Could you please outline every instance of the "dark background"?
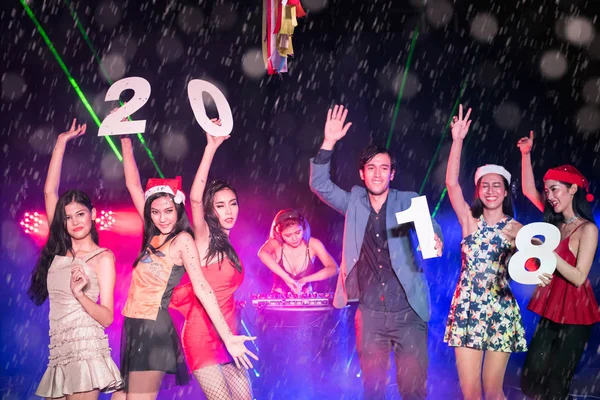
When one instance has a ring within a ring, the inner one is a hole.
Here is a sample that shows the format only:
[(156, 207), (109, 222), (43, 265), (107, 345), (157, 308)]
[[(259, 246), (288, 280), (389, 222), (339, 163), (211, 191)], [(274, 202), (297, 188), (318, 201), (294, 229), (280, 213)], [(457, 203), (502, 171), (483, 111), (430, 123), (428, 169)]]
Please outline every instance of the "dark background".
[[(248, 272), (239, 298), (269, 290), (270, 274), (254, 255), (267, 236), (273, 215), (281, 208), (296, 207), (309, 219), (314, 237), (320, 238), (338, 262), (341, 258), (343, 218), (321, 202), (308, 189), (309, 160), (319, 149), (327, 108), (339, 103), (348, 107), (353, 127), (337, 146), (333, 162), (333, 178), (343, 189), (359, 183), (356, 156), (368, 142), (386, 143), (391, 134), (390, 150), (396, 155), (398, 170), (392, 188), (423, 192), (433, 212), (441, 198), (451, 137), (445, 128), (457, 101), (473, 108), (471, 129), (464, 147), (461, 180), (467, 198), (473, 196), (472, 174), (480, 164), (501, 163), (512, 173), (516, 216), (523, 223), (541, 220), (541, 216), (520, 193), (520, 155), (515, 143), (532, 129), (537, 133), (533, 152), (538, 188), (545, 169), (567, 163), (575, 165), (591, 182), (591, 191), (598, 196), (600, 133), (600, 37), (592, 30), (599, 30), (600, 1), (504, 1), (500, 2), (400, 0), (302, 0), (308, 16), (299, 20), (293, 39), (295, 56), (289, 60), (289, 74), (266, 76), (260, 55), (262, 9), (259, 1), (33, 1), (26, 2), (101, 121), (117, 103), (103, 101), (109, 84), (102, 69), (114, 79), (140, 75), (152, 84), (151, 99), (134, 117), (148, 120), (144, 138), (165, 176), (181, 175), (187, 194), (206, 143), (203, 132), (195, 120), (187, 98), (187, 83), (192, 79), (206, 79), (221, 88), (231, 105), (235, 122), (231, 138), (217, 151), (210, 177), (227, 179), (237, 188), (240, 199), (240, 218), (231, 236)], [(2, 306), (0, 361), (2, 398), (23, 398), (32, 394), (45, 367), (47, 352), (47, 307), (34, 308), (26, 297), (27, 279), (44, 238), (25, 234), (18, 224), (26, 211), (43, 211), (43, 185), (54, 140), (75, 118), (89, 125), (86, 136), (68, 144), (60, 188), (80, 188), (90, 194), (97, 208), (123, 213), (111, 232), (101, 233), (101, 240), (117, 254), (119, 279), (115, 293), (117, 314), (124, 300), (130, 272), (140, 241), (120, 165), (104, 138), (97, 137), (97, 127), (20, 1), (5, 1), (0, 11), (2, 72), (0, 107), (1, 173), (0, 297)], [(430, 329), (431, 375), (442, 374), (456, 391), (457, 383), (453, 354), (441, 341), (449, 304), (460, 267), (460, 228), (446, 198), (442, 200), (437, 217), (447, 238), (444, 258), (425, 263), (435, 301)], [(595, 331), (574, 387), (598, 396), (598, 327)], [(514, 283), (513, 288), (523, 311), (529, 338), (537, 321), (525, 308), (533, 288)], [(139, 141), (133, 139), (142, 181), (159, 175)], [(507, 390), (516, 396), (523, 355), (514, 355), (507, 373)], [(400, 85), (416, 33), (404, 94), (397, 109), (397, 123), (392, 123)], [(254, 381), (257, 398), (278, 398), (265, 382)], [(118, 349), (120, 320), (108, 332), (114, 349)], [(340, 396), (350, 399), (361, 386), (356, 378)], [(487, 40), (476, 39), (494, 22), (498, 32)], [(595, 263), (589, 276), (598, 294), (598, 269)], [(320, 291), (332, 290), (334, 281), (321, 284)], [(481, 13), (492, 15), (481, 28)], [(209, 107), (209, 115), (217, 117), (216, 109)]]

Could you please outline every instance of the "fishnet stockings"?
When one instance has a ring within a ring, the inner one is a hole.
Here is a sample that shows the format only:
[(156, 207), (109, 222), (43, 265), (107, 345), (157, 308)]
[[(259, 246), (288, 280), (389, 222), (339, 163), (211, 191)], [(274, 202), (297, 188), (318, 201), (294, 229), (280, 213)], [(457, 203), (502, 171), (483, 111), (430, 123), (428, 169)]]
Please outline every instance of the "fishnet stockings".
[(233, 362), (228, 364), (216, 365), (205, 367), (192, 372), (208, 400), (252, 400), (252, 391), (249, 378), (245, 369), (238, 369)]

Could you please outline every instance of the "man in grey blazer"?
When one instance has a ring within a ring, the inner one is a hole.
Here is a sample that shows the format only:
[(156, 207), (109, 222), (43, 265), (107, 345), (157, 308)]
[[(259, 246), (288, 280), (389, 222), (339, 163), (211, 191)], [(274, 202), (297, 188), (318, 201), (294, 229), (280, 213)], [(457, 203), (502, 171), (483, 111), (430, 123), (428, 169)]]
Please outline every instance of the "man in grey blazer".
[[(417, 197), (418, 193), (397, 191), (389, 188), (390, 181), (395, 177), (395, 158), (386, 148), (375, 145), (368, 146), (359, 156), (359, 173), (366, 187), (354, 186), (350, 192), (344, 191), (330, 180), (330, 160), (335, 143), (345, 136), (352, 123), (344, 124), (348, 111), (342, 106), (336, 106), (328, 112), (324, 133), (324, 141), (316, 157), (311, 160), (310, 188), (324, 202), (345, 216), (343, 255), (334, 298), (334, 307), (343, 308), (349, 300), (358, 300), (359, 304), (355, 319), (357, 346), (361, 367), (365, 399), (374, 400), (385, 399), (388, 381), (389, 355), (393, 349), (397, 373), (396, 380), (403, 400), (425, 399), (428, 362), (427, 347), (427, 323), (430, 318), (429, 287), (424, 273), (415, 260), (414, 247), (410, 237), (413, 224), (397, 225), (395, 214), (410, 207), (412, 198)], [(438, 224), (433, 220), (437, 256), (442, 252), (441, 230)]]

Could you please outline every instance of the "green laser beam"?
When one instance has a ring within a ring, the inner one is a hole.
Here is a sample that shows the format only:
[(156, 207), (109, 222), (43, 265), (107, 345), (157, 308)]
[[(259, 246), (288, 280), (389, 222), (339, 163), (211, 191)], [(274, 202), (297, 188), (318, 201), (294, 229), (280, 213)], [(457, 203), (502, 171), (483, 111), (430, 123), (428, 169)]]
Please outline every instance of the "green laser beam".
[[(77, 26), (85, 41), (92, 53), (99, 66), (102, 73), (110, 86), (113, 82), (109, 75), (104, 68), (101, 60), (99, 57), (98, 52), (86, 32), (72, 4), (69, 0), (64, 0), (64, 1), (68, 8)], [(147, 145), (141, 133), (137, 133), (137, 136), (143, 146), (151, 161), (158, 173), (161, 178), (165, 178), (159, 166), (158, 165), (152, 152)], [(125, 103), (119, 101), (121, 106)], [(130, 115), (127, 119), (131, 120)]]
[(409, 70), (417, 40), (419, 32), (419, 28), (418, 23), (413, 32), (413, 36), (408, 56), (407, 61), (403, 74), (401, 85), (397, 99), (393, 116), (391, 127), (389, 132), (387, 141), (386, 148), (389, 149), (393, 133), (399, 112), (399, 108), (405, 87)]
[(434, 164), (436, 159), (443, 144), (445, 138), (450, 126), (453, 116), (455, 115), (461, 100), (463, 94), (466, 88), (467, 80), (468, 79), (464, 79), (462, 83), (460, 92), (458, 97), (453, 107), (449, 118), (443, 132), (439, 142), (436, 150), (432, 158), (424, 180), (418, 194), (422, 194), (426, 183), (433, 169)]
[(432, 214), (432, 218), (435, 218), (445, 197), (447, 193), (447, 188), (444, 188), (444, 189), (437, 204), (436, 205)]
[[(94, 121), (99, 127), (101, 123), (86, 97), (73, 77), (56, 49), (43, 28), (26, 2), (26, 0), (20, 0), (20, 1), (26, 12), (36, 27), (36, 28), (46, 43), (49, 49), (66, 75), (68, 80), (74, 89), (84, 106), (88, 111)], [(122, 156), (110, 136), (103, 136), (117, 157), (118, 161), (122, 161)]]

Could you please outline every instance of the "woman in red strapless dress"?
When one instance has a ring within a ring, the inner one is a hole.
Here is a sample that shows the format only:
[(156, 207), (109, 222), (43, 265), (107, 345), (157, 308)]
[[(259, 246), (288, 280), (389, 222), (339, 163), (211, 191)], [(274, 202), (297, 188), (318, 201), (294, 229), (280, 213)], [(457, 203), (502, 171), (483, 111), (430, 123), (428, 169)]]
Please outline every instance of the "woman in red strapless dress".
[(570, 384), (590, 336), (593, 324), (600, 321), (600, 312), (588, 276), (598, 244), (598, 229), (594, 220), (590, 204), (594, 197), (589, 192), (588, 182), (578, 170), (569, 165), (562, 166), (548, 170), (544, 177), (545, 201), (535, 187), (530, 155), (533, 139), (533, 131), (529, 138), (522, 138), (519, 143), (523, 159), (523, 192), (544, 214), (545, 222), (552, 223), (560, 229), (562, 239), (554, 253), (557, 257), (557, 266), (553, 275), (544, 274), (527, 308), (541, 317), (529, 347), (521, 381), (523, 393), (538, 399), (564, 399), (568, 397)]
[[(201, 258), (202, 272), (217, 297), (218, 303), (230, 329), (234, 334), (238, 331), (235, 307), (234, 294), (243, 281), (244, 275), (242, 264), (236, 252), (229, 241), (229, 233), (235, 224), (238, 213), (238, 201), (237, 194), (232, 186), (223, 181), (213, 181), (206, 185), (208, 172), (217, 148), (229, 137), (216, 137), (206, 134), (207, 142), (203, 157), (191, 189), (190, 195), (195, 241)], [(253, 366), (245, 354), (235, 360), (231, 357), (208, 315), (193, 294), (191, 285), (185, 284), (175, 289), (170, 306), (180, 311), (186, 317), (182, 333), (182, 342), (187, 362), (208, 400), (252, 400), (252, 392), (249, 378), (245, 369), (238, 366), (249, 368)], [(248, 351), (251, 356), (257, 359), (255, 355)], [(212, 121), (220, 125), (218, 120)]]

